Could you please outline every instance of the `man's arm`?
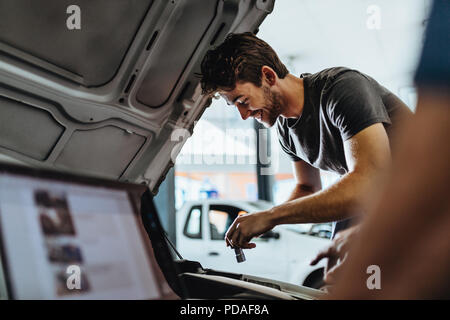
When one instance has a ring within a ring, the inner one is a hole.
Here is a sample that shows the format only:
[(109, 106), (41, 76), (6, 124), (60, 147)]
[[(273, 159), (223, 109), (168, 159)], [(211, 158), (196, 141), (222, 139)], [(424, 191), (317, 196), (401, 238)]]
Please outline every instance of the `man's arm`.
[(275, 207), (270, 210), (243, 215), (237, 218), (227, 232), (226, 239), (228, 245), (249, 248), (253, 248), (255, 244), (249, 244), (250, 239), (263, 233), (280, 224), (311, 223), (326, 222), (340, 220), (353, 215), (363, 202), (371, 184), (390, 165), (390, 153), (389, 142), (386, 132), (382, 123), (377, 123), (364, 129), (351, 138), (344, 142), (345, 154), (349, 172), (336, 183), (328, 188), (314, 194), (290, 201)]
[(313, 167), (304, 161), (302, 160), (292, 162), (293, 169), (296, 182), (296, 185), (290, 196), (286, 202), (306, 196), (310, 195), (318, 191), (322, 188), (319, 169)]
[[(315, 168), (302, 160), (298, 160), (292, 162), (293, 171), (295, 176), (296, 184), (290, 196), (286, 202), (289, 202), (296, 199), (308, 196), (322, 189), (320, 174), (319, 169)], [(233, 246), (231, 239), (232, 238), (228, 238), (231, 227), (236, 223), (236, 219), (228, 230), (225, 238), (227, 246)], [(243, 248), (253, 248), (256, 246), (252, 243), (253, 244), (246, 244)], [(261, 231), (260, 235), (265, 232), (265, 231)], [(267, 231), (274, 227), (270, 227)]]
[(292, 201), (273, 208), (272, 217), (275, 224), (329, 222), (344, 219), (354, 214), (361, 204), (371, 183), (381, 172), (386, 170), (390, 163), (390, 154), (389, 141), (385, 129), (381, 123), (377, 123), (363, 130), (348, 140), (344, 142), (344, 146), (347, 164), (350, 171), (337, 182), (328, 188), (313, 195)]

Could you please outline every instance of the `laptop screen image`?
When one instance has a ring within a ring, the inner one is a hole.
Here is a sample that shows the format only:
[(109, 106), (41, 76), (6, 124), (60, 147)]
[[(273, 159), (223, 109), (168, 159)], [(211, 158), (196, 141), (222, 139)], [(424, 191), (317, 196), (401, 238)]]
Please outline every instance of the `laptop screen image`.
[(20, 299), (152, 299), (177, 298), (167, 283), (158, 266), (149, 240), (136, 209), (138, 207), (136, 202), (146, 187), (129, 184), (109, 182), (107, 184), (86, 182), (51, 177), (11, 172), (0, 167), (0, 249), (9, 298)]

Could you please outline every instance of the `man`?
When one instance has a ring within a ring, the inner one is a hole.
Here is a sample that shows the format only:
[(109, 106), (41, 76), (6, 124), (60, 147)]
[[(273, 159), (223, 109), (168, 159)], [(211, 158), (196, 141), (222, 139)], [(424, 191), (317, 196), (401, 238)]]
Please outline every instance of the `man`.
[[(280, 224), (340, 221), (335, 228), (335, 232), (346, 227), (349, 219), (361, 210), (360, 206), (369, 186), (390, 164), (390, 138), (401, 118), (411, 114), (408, 108), (394, 95), (371, 78), (357, 71), (341, 67), (327, 69), (315, 74), (303, 74), (297, 77), (289, 73), (272, 48), (266, 43), (250, 33), (229, 35), (221, 45), (207, 53), (201, 65), (203, 94), (220, 94), (230, 104), (234, 104), (244, 120), (252, 117), (268, 127), (276, 125), (281, 147), (291, 157), (297, 184), (288, 201), (269, 210), (239, 216), (230, 227), (226, 234), (226, 244), (233, 247), (254, 248), (255, 244), (249, 241), (254, 237), (260, 235)], [(343, 177), (330, 188), (322, 190), (319, 169), (337, 172)]]

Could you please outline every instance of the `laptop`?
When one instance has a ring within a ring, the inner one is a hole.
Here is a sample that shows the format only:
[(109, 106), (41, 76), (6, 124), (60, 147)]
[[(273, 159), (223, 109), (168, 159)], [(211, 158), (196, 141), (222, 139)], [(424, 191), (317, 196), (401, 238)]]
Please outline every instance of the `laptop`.
[[(141, 196), (148, 188), (141, 185), (63, 174), (56, 172), (0, 164), (0, 251), (1, 255), (0, 276), (0, 297), (10, 299), (175, 299), (183, 297), (180, 287), (176, 282), (169, 284), (158, 263), (153, 248), (143, 224), (139, 211)], [(164, 267), (170, 271), (173, 266), (166, 260)], [(160, 227), (159, 221), (152, 222)], [(172, 285), (178, 292), (173, 290)]]
[(5, 164), (0, 165), (0, 298), (19, 299), (217, 299), (315, 299), (323, 293), (313, 289), (249, 275), (231, 273), (203, 268), (199, 262), (183, 259), (170, 242), (161, 225), (152, 195), (146, 186), (82, 176), (64, 174), (59, 172), (33, 169)]

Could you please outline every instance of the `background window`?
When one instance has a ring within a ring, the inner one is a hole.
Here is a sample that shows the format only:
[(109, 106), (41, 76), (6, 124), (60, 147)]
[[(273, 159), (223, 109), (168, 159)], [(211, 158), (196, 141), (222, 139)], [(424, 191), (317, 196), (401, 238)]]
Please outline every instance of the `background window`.
[(185, 235), (191, 238), (200, 239), (202, 238), (201, 233), (201, 206), (193, 206), (188, 216), (184, 231)]
[(240, 214), (247, 213), (241, 209), (231, 206), (215, 205), (211, 205), (208, 215), (209, 219), (210, 231), (212, 241), (213, 240), (224, 240), (225, 234), (228, 229), (236, 217)]

